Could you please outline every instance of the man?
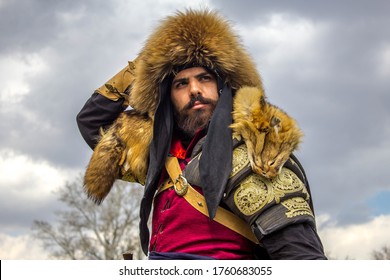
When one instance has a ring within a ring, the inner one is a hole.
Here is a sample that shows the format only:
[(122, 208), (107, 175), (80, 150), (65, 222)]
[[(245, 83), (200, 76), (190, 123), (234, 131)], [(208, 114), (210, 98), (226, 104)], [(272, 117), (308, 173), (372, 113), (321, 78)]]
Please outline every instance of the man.
[(205, 128), (211, 118), (212, 113), (217, 104), (218, 98), (217, 82), (215, 76), (202, 67), (193, 67), (180, 71), (174, 78), (171, 87), (171, 99), (174, 109), (175, 120), (180, 132), (182, 132), (184, 139), (192, 139), (197, 131)]
[[(149, 164), (145, 185), (145, 193), (141, 203), (140, 218), (140, 233), (142, 248), (150, 259), (250, 259), (254, 258), (289, 259), (326, 259), (316, 229), (309, 186), (302, 167), (293, 155), (281, 171), (280, 180), (268, 180), (253, 172), (248, 163), (247, 148), (242, 142), (233, 141), (230, 127), (233, 97), (238, 89), (244, 86), (262, 88), (261, 79), (251, 58), (240, 44), (226, 21), (214, 12), (190, 10), (165, 19), (148, 40), (135, 62), (131, 63), (93, 94), (76, 118), (83, 137), (93, 149), (96, 144), (100, 128), (107, 128), (128, 105), (141, 114), (148, 114), (153, 120), (153, 138), (149, 148)], [(147, 223), (153, 205), (152, 232), (150, 236)], [(178, 159), (180, 168), (171, 167), (170, 159)], [(248, 202), (248, 197), (255, 197), (259, 199)]]

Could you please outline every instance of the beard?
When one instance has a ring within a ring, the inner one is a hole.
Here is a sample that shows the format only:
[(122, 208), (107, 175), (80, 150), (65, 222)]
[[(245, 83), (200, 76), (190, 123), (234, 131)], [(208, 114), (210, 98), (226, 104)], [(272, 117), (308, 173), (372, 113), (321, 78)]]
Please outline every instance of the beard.
[[(183, 133), (186, 138), (191, 138), (200, 130), (204, 128), (208, 125), (217, 103), (217, 100), (210, 99), (202, 97), (200, 94), (195, 97), (191, 98), (190, 102), (180, 110), (174, 110), (174, 115), (176, 122), (177, 127), (181, 133)], [(191, 110), (191, 109), (196, 101), (197, 101), (203, 104), (210, 104), (210, 106), (196, 110)]]

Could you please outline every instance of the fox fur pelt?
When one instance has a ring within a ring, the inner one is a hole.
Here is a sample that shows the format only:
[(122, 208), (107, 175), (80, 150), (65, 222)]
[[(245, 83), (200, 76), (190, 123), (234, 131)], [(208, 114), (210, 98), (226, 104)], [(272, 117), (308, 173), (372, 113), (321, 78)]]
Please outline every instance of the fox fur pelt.
[(259, 88), (251, 87), (243, 87), (237, 91), (234, 99), (233, 108), (233, 123), (231, 127), (233, 130), (233, 137), (239, 140), (243, 139), (246, 144), (250, 163), (253, 171), (267, 178), (273, 179), (278, 175), (280, 170), (291, 154), (298, 146), (303, 135), (295, 120), (289, 116), (282, 110), (266, 101), (263, 91)]
[(123, 179), (128, 181), (137, 182), (144, 184), (148, 165), (149, 147), (152, 137), (153, 123), (147, 114), (141, 114), (133, 110), (121, 113), (114, 123), (107, 131), (103, 133), (92, 155), (86, 170), (84, 178), (84, 188), (89, 198), (90, 198), (99, 205), (110, 191), (116, 179)]

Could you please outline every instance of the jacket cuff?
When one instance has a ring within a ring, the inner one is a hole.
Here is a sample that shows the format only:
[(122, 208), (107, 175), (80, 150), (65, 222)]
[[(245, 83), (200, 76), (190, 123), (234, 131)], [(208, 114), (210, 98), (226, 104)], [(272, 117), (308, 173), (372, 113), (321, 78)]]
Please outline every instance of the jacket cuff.
[(117, 101), (122, 98), (125, 100), (124, 105), (127, 106), (129, 105), (128, 101), (128, 97), (131, 90), (132, 84), (135, 78), (135, 62), (129, 61), (127, 66), (125, 67), (104, 84), (95, 91), (113, 101)]
[(271, 234), (290, 225), (295, 224), (302, 223), (306, 223), (310, 224), (315, 229), (315, 221), (314, 216), (306, 200), (301, 197), (293, 197), (271, 207), (264, 212), (256, 218), (252, 225), (252, 229), (258, 239), (258, 240), (262, 240), (264, 236)]

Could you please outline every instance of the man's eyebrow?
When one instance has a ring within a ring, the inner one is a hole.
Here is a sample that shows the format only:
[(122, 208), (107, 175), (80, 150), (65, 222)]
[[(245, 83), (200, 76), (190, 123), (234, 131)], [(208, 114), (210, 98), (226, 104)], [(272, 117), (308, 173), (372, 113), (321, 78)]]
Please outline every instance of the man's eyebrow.
[(172, 82), (172, 84), (180, 82), (186, 82), (190, 79), (186, 77), (182, 77), (184, 78), (177, 78), (179, 79), (174, 78)]
[[(172, 84), (180, 82), (188, 82), (189, 80), (189, 78), (188, 77), (184, 77), (182, 78), (174, 78), (172, 82)], [(204, 72), (201, 72), (195, 75), (194, 77), (198, 79), (199, 78), (204, 76), (209, 75), (213, 77), (213, 73), (212, 75), (211, 73), (207, 71), (202, 71)]]
[(197, 78), (208, 75), (213, 76), (210, 72), (206, 71), (202, 72), (194, 76)]

